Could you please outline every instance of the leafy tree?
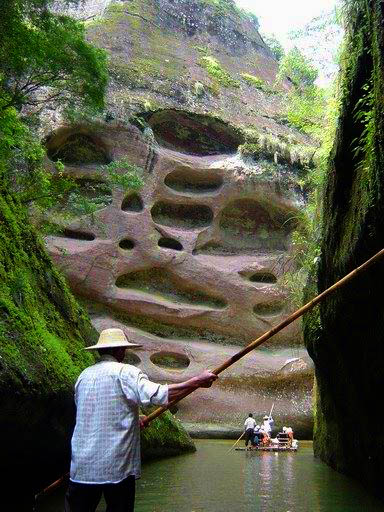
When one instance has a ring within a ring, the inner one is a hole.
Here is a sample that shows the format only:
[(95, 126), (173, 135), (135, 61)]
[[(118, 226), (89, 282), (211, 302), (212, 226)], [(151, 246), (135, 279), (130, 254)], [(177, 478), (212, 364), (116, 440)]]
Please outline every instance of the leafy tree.
[(264, 41), (270, 49), (275, 57), (277, 61), (279, 61), (284, 57), (285, 53), (285, 51), (282, 45), (278, 40), (274, 34), (268, 35), (266, 35), (262, 34), (263, 39)]
[[(319, 71), (319, 77), (322, 82), (327, 83), (331, 81), (336, 75), (338, 70), (339, 50), (341, 45), (343, 34), (342, 9), (337, 6), (329, 11), (325, 11), (318, 16), (310, 20), (304, 27), (299, 30), (291, 31), (289, 37), (306, 57), (316, 66)], [(346, 4), (350, 5), (349, 0)]]
[(325, 97), (325, 91), (314, 83), (318, 76), (318, 71), (312, 64), (300, 51), (297, 47), (293, 47), (281, 60), (279, 66), (278, 79), (289, 78), (293, 85), (286, 98), (286, 110), (285, 112), (286, 120), (301, 131), (318, 139), (322, 129), (324, 121), (323, 112), (326, 104)]
[[(83, 24), (67, 16), (51, 12), (52, 0), (8, 0), (2, 3), (0, 22), (0, 186), (12, 190), (23, 203), (28, 204), (33, 197), (37, 197), (41, 206), (46, 206), (52, 199), (74, 187), (73, 181), (67, 179), (60, 173), (53, 175), (45, 170), (43, 163), (45, 151), (35, 133), (35, 126), (39, 119), (38, 112), (43, 107), (81, 109), (95, 112), (104, 109), (104, 96), (108, 79), (105, 52), (94, 47), (86, 41)], [(77, 4), (79, 0), (67, 0), (67, 3)]]
[[(97, 109), (102, 109), (104, 105), (104, 95), (107, 83), (106, 56), (104, 51), (86, 42), (83, 24), (67, 16), (50, 12), (49, 7), (53, 4), (53, 0), (9, 0), (2, 5), (0, 24), (0, 113), (13, 106), (19, 111), (26, 105), (37, 105), (41, 103), (59, 102), (70, 103)], [(76, 3), (76, 0), (68, 0), (68, 3)]]
[(300, 90), (293, 89), (288, 95), (287, 107), (285, 115), (289, 123), (305, 133), (312, 136), (317, 140), (321, 140), (321, 133), (324, 128), (324, 112), (326, 105), (326, 90), (315, 85), (311, 85)]
[(278, 77), (280, 80), (286, 77), (288, 77), (296, 88), (301, 88), (311, 86), (314, 84), (318, 76), (318, 71), (304, 55), (300, 51), (297, 47), (294, 47), (281, 59), (279, 68)]

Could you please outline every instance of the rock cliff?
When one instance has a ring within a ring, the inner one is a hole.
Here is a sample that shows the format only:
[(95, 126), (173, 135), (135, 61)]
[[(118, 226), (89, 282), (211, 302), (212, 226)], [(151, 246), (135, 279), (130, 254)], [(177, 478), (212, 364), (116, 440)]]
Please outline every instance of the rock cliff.
[[(36, 235), (22, 208), (7, 190), (1, 190), (0, 201), (0, 400), (1, 407), (0, 432), (3, 440), (0, 467), (3, 476), (2, 505), (21, 511), (30, 511), (33, 496), (45, 486), (69, 470), (70, 440), (74, 421), (73, 385), (81, 370), (94, 362), (93, 355), (84, 350), (84, 346), (97, 339), (97, 333), (82, 308), (76, 303), (63, 278), (55, 268), (46, 253), (43, 244)], [(142, 442), (143, 455), (145, 459), (195, 450), (193, 443), (180, 424), (169, 413), (146, 429)], [(16, 478), (23, 484), (21, 492), (15, 493)]]
[[(336, 139), (329, 166), (325, 194), (323, 239), (317, 286), (313, 293), (320, 292), (384, 247), (383, 214), (384, 160), (383, 145), (384, 121), (382, 103), (384, 88), (383, 32), (384, 16), (383, 3), (357, 1), (350, 5), (348, 15), (348, 31), (345, 49), (344, 68), (341, 83), (341, 110)], [(305, 337), (309, 352), (315, 363), (317, 388), (314, 441), (315, 453), (334, 468), (353, 476), (380, 495), (384, 496), (382, 482), (384, 445), (381, 434), (382, 428), (378, 420), (380, 391), (383, 385), (383, 370), (384, 356), (382, 339), (383, 321), (383, 309), (381, 298), (384, 267), (381, 261), (323, 303), (319, 311), (307, 317), (305, 324)]]
[[(102, 165), (125, 160), (142, 168), (143, 187), (138, 191), (108, 190), (100, 210), (67, 223), (60, 235), (47, 238), (49, 251), (66, 275), (74, 292), (83, 299), (97, 330), (110, 326), (122, 327), (131, 338), (144, 344), (130, 359), (157, 381), (180, 381), (207, 367), (212, 368), (285, 317), (290, 309), (287, 293), (279, 286), (279, 280), (291, 266), (291, 234), (297, 225), (298, 210), (305, 200), (305, 192), (300, 185), (310, 161), (305, 148), (311, 141), (281, 121), (282, 105), (290, 81), (275, 86), (277, 63), (257, 31), (257, 19), (237, 9), (231, 1), (134, 0), (110, 3), (103, 16), (88, 25), (88, 38), (109, 51), (111, 79), (106, 119), (70, 124), (51, 117), (55, 130), (45, 133), (50, 167), (56, 159), (65, 163), (65, 172), (78, 179), (85, 197), (90, 196), (95, 185), (103, 186)], [(293, 423), (301, 435), (311, 435), (312, 369), (301, 343), (300, 324), (295, 324), (275, 338), (265, 350), (249, 355), (208, 391), (198, 392), (180, 404), (179, 417), (202, 431), (218, 423), (226, 425), (227, 432), (236, 430), (249, 410), (263, 415), (274, 403), (279, 422)]]
[[(24, 511), (23, 505), (17, 499), (30, 499), (41, 486), (68, 468), (69, 442), (73, 420), (72, 384), (82, 369), (93, 361), (93, 357), (83, 350), (85, 340), (95, 339), (96, 333), (85, 314), (72, 297), (64, 280), (53, 266), (41, 243), (35, 234), (20, 206), (7, 191), (1, 189), (0, 202), (0, 395), (1, 406), (0, 431), (3, 440), (0, 466), (4, 481), (3, 503), (8, 503), (8, 491), (12, 493), (13, 505)], [(15, 474), (23, 483), (24, 493), (20, 493), (15, 502)]]

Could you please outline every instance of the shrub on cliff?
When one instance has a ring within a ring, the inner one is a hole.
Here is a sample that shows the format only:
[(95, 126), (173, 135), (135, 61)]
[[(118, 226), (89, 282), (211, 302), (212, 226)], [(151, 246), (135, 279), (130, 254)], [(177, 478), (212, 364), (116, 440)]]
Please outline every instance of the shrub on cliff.
[[(33, 196), (35, 191), (40, 198), (57, 196), (61, 191), (66, 191), (71, 186), (69, 180), (55, 178), (44, 170), (42, 163), (44, 151), (39, 142), (33, 134), (33, 129), (38, 121), (39, 108), (45, 107), (66, 109), (81, 109), (87, 111), (101, 111), (104, 106), (104, 95), (107, 83), (106, 54), (86, 41), (83, 24), (67, 16), (52, 13), (49, 9), (54, 0), (9, 0), (2, 8), (0, 22), (0, 179), (3, 186), (22, 196), (26, 191), (28, 197)], [(68, 3), (77, 3), (76, 0), (68, 0)]]

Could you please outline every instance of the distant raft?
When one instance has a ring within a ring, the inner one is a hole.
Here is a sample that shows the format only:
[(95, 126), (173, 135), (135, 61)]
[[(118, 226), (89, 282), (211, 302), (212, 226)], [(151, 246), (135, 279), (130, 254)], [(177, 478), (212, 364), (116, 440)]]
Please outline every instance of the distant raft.
[(291, 443), (281, 439), (275, 438), (270, 440), (270, 444), (266, 445), (261, 444), (257, 446), (237, 448), (234, 449), (237, 451), (257, 451), (278, 452), (297, 452), (299, 444), (297, 440), (293, 439)]
[(289, 447), (287, 446), (269, 445), (271, 446), (266, 446), (254, 447), (250, 449), (248, 448), (235, 448), (235, 451), (245, 451), (250, 452), (257, 451), (278, 452), (295, 452), (298, 450), (298, 446), (293, 446)]

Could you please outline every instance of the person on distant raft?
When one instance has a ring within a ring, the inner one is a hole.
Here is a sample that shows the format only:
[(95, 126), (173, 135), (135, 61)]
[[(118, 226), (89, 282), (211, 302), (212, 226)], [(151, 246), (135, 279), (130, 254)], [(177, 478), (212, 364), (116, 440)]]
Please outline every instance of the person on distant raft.
[(272, 416), (269, 416), (265, 415), (263, 419), (263, 422), (261, 427), (264, 432), (269, 436), (267, 437), (271, 437), (271, 433), (273, 428), (274, 422)]
[(141, 466), (140, 455), (140, 428), (146, 427), (146, 418), (139, 419), (139, 407), (151, 404), (164, 405), (178, 397), (182, 393), (201, 387), (209, 388), (216, 379), (216, 375), (208, 371), (179, 384), (163, 385), (152, 382), (138, 368), (122, 362), (127, 348), (135, 348), (141, 346), (129, 342), (121, 329), (107, 329), (101, 332), (97, 344), (86, 348), (86, 350), (98, 350), (102, 360), (82, 371), (75, 385), (76, 423), (71, 444), (72, 448), (70, 481), (65, 500), (65, 512), (94, 512), (103, 494), (109, 512), (134, 512), (135, 480), (140, 477)]
[(254, 434), (254, 430), (256, 425), (256, 421), (254, 420), (253, 415), (252, 413), (249, 413), (249, 415), (245, 421), (244, 423), (244, 427), (245, 437), (244, 436), (245, 442), (245, 446), (248, 447), (248, 443), (250, 442), (252, 443), (253, 436)]
[(253, 437), (252, 442), (252, 446), (253, 448), (257, 448), (259, 446), (260, 442), (260, 441), (263, 437), (262, 433), (260, 431), (260, 425), (256, 425), (254, 429)]
[(291, 427), (287, 427), (286, 430), (286, 434), (287, 432), (290, 442), (290, 444), (291, 446), (294, 439), (292, 438), (294, 437), (293, 430)]

